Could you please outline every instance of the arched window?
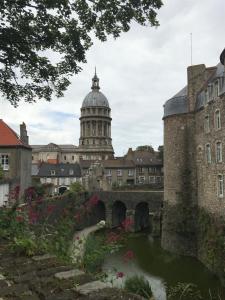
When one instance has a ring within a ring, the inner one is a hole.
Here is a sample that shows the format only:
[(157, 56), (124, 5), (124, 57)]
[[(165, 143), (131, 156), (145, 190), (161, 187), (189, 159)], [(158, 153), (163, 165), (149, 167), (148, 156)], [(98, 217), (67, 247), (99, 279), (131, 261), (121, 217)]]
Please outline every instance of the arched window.
[(222, 162), (222, 144), (219, 140), (217, 143), (216, 141), (216, 162)]
[(211, 149), (210, 144), (206, 144), (205, 150), (206, 152), (206, 159), (207, 163), (211, 163)]
[(220, 110), (219, 109), (215, 111), (215, 129), (217, 130), (221, 128), (221, 123)]
[(217, 191), (218, 197), (222, 198), (224, 195), (224, 175), (220, 174), (219, 174), (217, 178)]

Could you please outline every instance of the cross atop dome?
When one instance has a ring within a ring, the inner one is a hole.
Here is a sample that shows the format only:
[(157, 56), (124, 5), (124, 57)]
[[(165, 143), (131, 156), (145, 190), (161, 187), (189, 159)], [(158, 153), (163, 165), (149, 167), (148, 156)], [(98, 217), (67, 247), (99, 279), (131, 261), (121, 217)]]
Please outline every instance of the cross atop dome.
[(92, 90), (99, 90), (100, 89), (99, 84), (99, 78), (97, 77), (96, 68), (95, 66), (95, 73), (93, 78), (92, 79), (92, 88), (91, 86)]

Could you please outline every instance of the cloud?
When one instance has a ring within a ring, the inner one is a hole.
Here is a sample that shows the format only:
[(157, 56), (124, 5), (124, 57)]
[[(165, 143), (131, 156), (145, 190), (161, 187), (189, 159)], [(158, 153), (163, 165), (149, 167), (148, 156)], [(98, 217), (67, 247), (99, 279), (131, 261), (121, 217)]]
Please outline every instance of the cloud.
[(163, 143), (163, 104), (186, 85), (186, 68), (191, 63), (190, 46), (190, 33), (192, 33), (193, 41), (193, 64), (204, 63), (208, 66), (216, 65), (219, 60), (219, 56), (225, 45), (223, 40), (225, 24), (224, 14), (225, 0), (207, 0), (203, 1), (185, 0), (164, 0), (164, 5), (159, 12), (160, 28), (142, 27), (134, 23), (130, 32), (122, 34), (120, 38), (116, 40), (111, 38), (105, 43), (95, 40), (92, 48), (87, 54), (87, 63), (83, 67), (83, 71), (71, 79), (72, 83), (62, 99), (55, 99), (50, 103), (42, 101), (35, 104), (22, 103), (17, 110), (10, 106), (4, 99), (0, 99), (0, 118), (2, 118), (18, 132), (18, 125), (23, 121), (27, 124), (31, 144), (46, 144), (50, 142), (59, 143), (69, 143), (78, 144), (80, 131), (79, 124), (80, 109), (83, 99), (90, 90), (92, 77), (94, 73), (94, 67), (97, 66), (97, 71), (100, 81), (101, 90), (108, 99), (112, 110), (112, 132), (113, 144), (116, 155), (120, 155), (126, 152), (129, 147), (136, 147), (142, 144), (151, 144), (156, 148)]

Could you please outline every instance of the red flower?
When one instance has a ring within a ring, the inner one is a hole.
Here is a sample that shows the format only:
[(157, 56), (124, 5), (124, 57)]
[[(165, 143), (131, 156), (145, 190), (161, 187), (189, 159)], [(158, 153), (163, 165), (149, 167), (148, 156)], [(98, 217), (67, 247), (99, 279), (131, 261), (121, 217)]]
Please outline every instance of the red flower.
[(17, 216), (16, 219), (17, 222), (23, 222), (24, 220), (23, 216)]
[(81, 214), (80, 213), (76, 213), (74, 217), (77, 222), (79, 223), (81, 220)]
[(110, 232), (107, 237), (106, 240), (107, 243), (112, 244), (117, 242), (122, 239), (121, 238), (121, 237), (120, 235), (113, 232)]
[(98, 196), (96, 195), (94, 195), (87, 201), (86, 206), (88, 210), (91, 208), (92, 208), (98, 204), (99, 200)]
[(31, 224), (35, 224), (36, 223), (38, 219), (38, 215), (37, 212), (33, 211), (30, 207), (28, 218), (29, 216), (29, 223)]
[(77, 235), (76, 240), (80, 240), (80, 237), (78, 236)]
[(124, 254), (123, 259), (126, 263), (127, 262), (133, 259), (134, 258), (134, 254), (132, 250), (129, 250)]
[(124, 273), (122, 272), (118, 272), (116, 275), (117, 280), (119, 278), (123, 278), (124, 277)]
[(128, 218), (125, 219), (122, 223), (122, 227), (123, 227), (125, 231), (129, 231), (134, 223), (133, 219), (132, 219), (128, 217)]
[(52, 213), (55, 208), (55, 205), (48, 205), (47, 208), (47, 213), (50, 214)]

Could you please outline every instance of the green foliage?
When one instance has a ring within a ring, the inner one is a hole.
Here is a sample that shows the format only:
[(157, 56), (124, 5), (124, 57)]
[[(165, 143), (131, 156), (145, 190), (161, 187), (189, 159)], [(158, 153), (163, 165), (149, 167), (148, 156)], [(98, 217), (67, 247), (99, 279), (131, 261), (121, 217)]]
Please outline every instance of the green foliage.
[(199, 244), (200, 250), (199, 248), (199, 253), (204, 262), (225, 281), (224, 268), (225, 270), (225, 223), (224, 219), (220, 218), (215, 218), (215, 216), (211, 215), (206, 211), (204, 209), (200, 209), (198, 215), (198, 234)]
[(155, 153), (154, 148), (150, 145), (141, 145), (143, 146), (138, 146), (136, 149), (136, 151), (148, 151), (152, 153)]
[[(157, 11), (162, 5), (161, 0), (143, 0), (137, 1), (129, 0), (121, 1), (113, 0), (109, 1), (103, 0), (57, 0), (53, 1), (39, 0), (6, 0), (1, 1), (0, 12), (0, 61), (1, 65), (0, 72), (0, 90), (5, 97), (15, 106), (23, 99), (28, 102), (34, 102), (42, 98), (50, 102), (53, 92), (57, 97), (61, 97), (70, 83), (68, 77), (81, 71), (81, 66), (86, 60), (86, 51), (91, 47), (93, 38), (96, 37), (102, 41), (106, 41), (108, 34), (115, 38), (119, 37), (121, 32), (127, 32), (130, 28), (131, 21), (135, 21), (141, 25), (145, 25), (158, 26), (157, 15)], [(50, 60), (46, 55), (46, 49), (50, 55), (54, 53), (54, 59)]]
[(169, 300), (199, 300), (203, 299), (200, 292), (195, 284), (187, 283), (178, 283), (177, 285), (168, 289), (167, 298)]
[(85, 188), (83, 186), (80, 182), (75, 182), (71, 184), (69, 188), (69, 191), (73, 193), (83, 193), (85, 192)]
[(106, 255), (113, 252), (118, 251), (121, 246), (120, 244), (110, 244), (106, 242), (105, 236), (89, 235), (86, 240), (85, 246), (85, 250), (83, 258), (83, 263), (82, 263), (84, 268), (87, 272), (95, 274), (101, 271), (101, 267), (105, 259)]
[(137, 294), (147, 299), (149, 299), (152, 295), (152, 291), (148, 281), (142, 276), (134, 275), (136, 276), (128, 277), (125, 281), (125, 285), (124, 283), (125, 290), (132, 293)]
[(4, 178), (4, 172), (2, 166), (0, 164), (0, 180)]
[(20, 255), (21, 254), (28, 256), (32, 256), (37, 252), (38, 248), (38, 246), (36, 238), (31, 236), (25, 236), (21, 237), (16, 237), (14, 238), (14, 242), (11, 246), (11, 250), (16, 254)]

